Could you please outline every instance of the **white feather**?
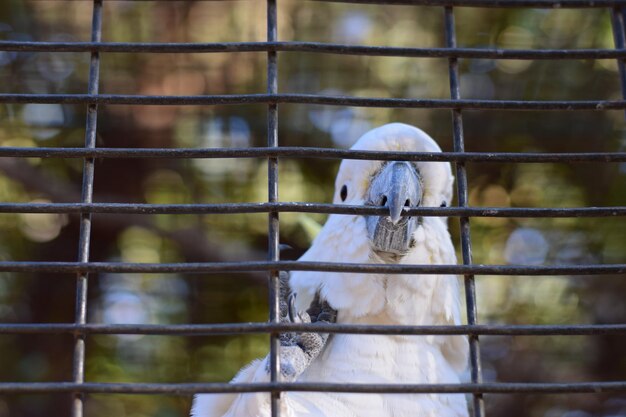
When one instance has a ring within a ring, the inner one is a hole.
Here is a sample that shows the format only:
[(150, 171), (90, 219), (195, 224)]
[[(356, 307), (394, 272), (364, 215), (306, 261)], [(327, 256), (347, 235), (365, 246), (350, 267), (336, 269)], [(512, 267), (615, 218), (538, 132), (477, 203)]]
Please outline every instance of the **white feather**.
[[(297, 294), (297, 308), (305, 311), (317, 290), (338, 313), (337, 323), (370, 324), (429, 325), (461, 324), (458, 277), (449, 275), (387, 275), (298, 271), (291, 273), (290, 285)], [(459, 374), (466, 368), (468, 348), (465, 336), (398, 336), (337, 334), (330, 337), (324, 350), (299, 377), (298, 381), (342, 383), (459, 383)], [(294, 393), (282, 395), (282, 415), (290, 417), (464, 417), (468, 415), (465, 397), (460, 394), (379, 394)], [(300, 260), (307, 261), (370, 263), (383, 262), (370, 248), (363, 216), (331, 215), (309, 250)], [(403, 264), (455, 264), (456, 259), (445, 218), (425, 217), (414, 233), (415, 247), (399, 261)], [(390, 151), (441, 152), (436, 143), (422, 131), (411, 126), (396, 123), (383, 126), (366, 133), (352, 149)], [(270, 416), (269, 394), (264, 393), (240, 395), (198, 395), (191, 414), (198, 417), (219, 417)], [(346, 184), (348, 191), (347, 205), (363, 205), (370, 180), (380, 168), (381, 162), (346, 160), (341, 164), (336, 183), (335, 203), (342, 203), (338, 191)], [(451, 200), (453, 178), (448, 162), (422, 162), (417, 164), (424, 187), (423, 206), (438, 206)], [(232, 382), (253, 382), (268, 381), (263, 361), (254, 363), (239, 374)]]

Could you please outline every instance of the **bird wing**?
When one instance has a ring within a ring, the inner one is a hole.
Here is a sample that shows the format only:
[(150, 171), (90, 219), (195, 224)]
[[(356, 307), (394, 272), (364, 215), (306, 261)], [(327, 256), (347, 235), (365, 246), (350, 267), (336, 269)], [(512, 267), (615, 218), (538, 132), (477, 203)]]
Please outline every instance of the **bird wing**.
[[(244, 394), (201, 394), (195, 396), (191, 413), (192, 417), (262, 417), (269, 416), (270, 410), (270, 395), (264, 392)], [(328, 334), (321, 334), (314, 332), (303, 332), (299, 333), (289, 332), (280, 334), (280, 380), (292, 381), (297, 379), (317, 357), (324, 347), (328, 338)], [(280, 278), (280, 314), (281, 322), (287, 322), (295, 319), (299, 322), (334, 322), (336, 318), (336, 313), (325, 300), (321, 299), (319, 294), (315, 294), (307, 311), (293, 312), (290, 304), (289, 274), (281, 271)], [(261, 360), (256, 360), (240, 371), (230, 383), (261, 383), (270, 381), (270, 355)], [(286, 399), (282, 404), (284, 411), (282, 415), (286, 417), (291, 416), (297, 410), (301, 410), (306, 401), (299, 401), (292, 399)], [(305, 409), (313, 410), (316, 408), (306, 407)]]
[[(245, 396), (247, 401), (251, 399), (247, 396), (259, 395), (257, 394), (248, 394), (244, 395), (236, 394), (199, 394), (194, 396), (191, 412), (191, 417), (222, 417), (241, 416), (248, 415), (252, 416), (254, 414), (233, 414), (233, 412), (241, 406), (241, 398)], [(269, 378), (264, 370), (264, 360), (255, 360), (240, 371), (231, 382), (232, 383), (268, 382)], [(251, 406), (259, 402), (257, 401), (249, 401)]]
[[(218, 417), (255, 416), (253, 410), (262, 410), (269, 406), (268, 394), (264, 393), (255, 393), (251, 394), (199, 394), (194, 396), (191, 412), (191, 417)], [(262, 360), (256, 360), (251, 363), (239, 371), (237, 375), (231, 380), (231, 383), (240, 383), (269, 382), (270, 378), (267, 371), (268, 367), (268, 357)], [(280, 284), (279, 303), (282, 320), (285, 320), (288, 315), (289, 304), (288, 299), (290, 293), (288, 284), (289, 276), (288, 272), (281, 272), (279, 276)]]

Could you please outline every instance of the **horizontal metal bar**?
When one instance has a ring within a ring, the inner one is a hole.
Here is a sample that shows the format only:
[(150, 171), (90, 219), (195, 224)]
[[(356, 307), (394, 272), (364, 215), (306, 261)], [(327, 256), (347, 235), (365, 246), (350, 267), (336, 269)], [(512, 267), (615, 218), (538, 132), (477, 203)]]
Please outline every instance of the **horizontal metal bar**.
[(284, 271), (310, 271), (379, 274), (419, 274), (434, 275), (438, 274), (511, 275), (537, 276), (546, 275), (610, 275), (626, 273), (626, 264), (596, 264), (535, 266), (527, 265), (421, 265), (399, 264), (371, 264), (291, 261), (253, 261), (210, 263), (133, 263), (111, 262), (48, 262), (26, 261), (0, 261), (0, 272), (96, 273), (100, 272), (117, 273), (200, 273), (205, 274), (279, 270)]
[(523, 153), (479, 152), (391, 152), (309, 147), (286, 147), (272, 148), (268, 147), (240, 148), (97, 148), (90, 149), (82, 148), (19, 147), (0, 147), (0, 157), (78, 158), (233, 158), (260, 158), (279, 157), (378, 160), (435, 161), (490, 162), (521, 162), (528, 163), (551, 162), (626, 162), (626, 152), (557, 153)]
[[(277, 202), (275, 203), (235, 203), (213, 204), (148, 204), (126, 203), (0, 203), (0, 213), (97, 213), (120, 214), (247, 214), (275, 212), (316, 213), (355, 215), (387, 215), (389, 210), (383, 207), (296, 202)], [(501, 217), (524, 218), (529, 217), (560, 218), (583, 217), (609, 217), (626, 216), (626, 206), (613, 206), (609, 207), (551, 208), (491, 207), (419, 207), (407, 209), (401, 213), (402, 216)]]
[(17, 324), (11, 323), (0, 323), (0, 334), (87, 334), (110, 335), (159, 335), (202, 336), (283, 332), (307, 332), (341, 334), (411, 335), (491, 335), (514, 336), (553, 336), (626, 335), (626, 324), (584, 325), (460, 325), (456, 326), (448, 325), (429, 326), (330, 324), (306, 323), (231, 323), (209, 324), (159, 325), (133, 324), (88, 324), (82, 325), (58, 323)]
[(501, 100), (441, 99), (381, 98), (372, 98), (315, 94), (244, 94), (222, 95), (164, 96), (100, 94), (96, 95), (82, 94), (13, 94), (1, 93), (0, 98), (0, 103), (80, 104), (104, 104), (147, 105), (228, 105), (273, 104), (310, 104), (340, 106), (393, 108), (468, 109), (515, 110), (551, 110), (555, 111), (608, 110), (626, 110), (626, 100), (546, 101)]
[(609, 382), (551, 383), (495, 383), (427, 384), (360, 384), (304, 382), (244, 383), (233, 384), (225, 383), (82, 383), (57, 382), (37, 383), (14, 383), (8, 382), (0, 383), (0, 394), (32, 394), (74, 392), (109, 394), (144, 394), (187, 395), (198, 393), (239, 393), (262, 392), (325, 392), (348, 393), (406, 393), (491, 393), (495, 394), (514, 393), (558, 394), (618, 392), (626, 391), (626, 381)]
[[(388, 5), (441, 6), (469, 7), (490, 8), (523, 8), (596, 8), (613, 7), (625, 4), (623, 0), (312, 0), (317, 2), (340, 3), (369, 4)], [(111, 1), (140, 2), (153, 0), (107, 0)], [(197, 0), (202, 1), (218, 2), (221, 1), (233, 1), (231, 0)], [(164, 1), (189, 1), (187, 0), (161, 0)], [(75, 1), (89, 1), (87, 0), (72, 0)]]
[(139, 53), (222, 53), (245, 52), (298, 52), (321, 53), (344, 55), (402, 57), (443, 58), (505, 59), (555, 60), (568, 59), (611, 59), (626, 58), (626, 50), (612, 49), (527, 49), (473, 48), (419, 48), (355, 45), (312, 42), (238, 42), (216, 43), (147, 43), (125, 42), (57, 42), (11, 41), (0, 41), (0, 51), (33, 52), (84, 52)]
[(472, 7), (489, 8), (508, 8), (508, 7), (521, 8), (589, 8), (612, 7), (620, 5), (624, 5), (624, 0), (312, 0), (320, 2), (343, 3), (366, 4), (395, 5), (412, 5), (435, 6)]

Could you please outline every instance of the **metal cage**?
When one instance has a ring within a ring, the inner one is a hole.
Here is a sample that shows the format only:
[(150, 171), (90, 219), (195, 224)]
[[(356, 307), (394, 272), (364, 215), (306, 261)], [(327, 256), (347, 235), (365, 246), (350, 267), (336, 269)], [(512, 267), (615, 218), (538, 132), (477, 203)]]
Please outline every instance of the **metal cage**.
[[(101, 41), (103, 0), (94, 0), (90, 42), (56, 42), (0, 41), (0, 51), (61, 52), (89, 53), (91, 57), (88, 88), (86, 94), (0, 94), (0, 103), (47, 103), (82, 104), (87, 106), (85, 145), (80, 148), (0, 148), (0, 158), (75, 158), (84, 160), (82, 199), (80, 203), (0, 203), (0, 213), (80, 213), (79, 253), (76, 262), (0, 262), (1, 272), (49, 272), (77, 274), (75, 322), (64, 324), (0, 324), (0, 334), (67, 333), (75, 335), (72, 382), (36, 383), (0, 383), (0, 394), (65, 392), (73, 394), (72, 416), (82, 417), (84, 395), (91, 393), (120, 393), (165, 394), (268, 392), (272, 397), (272, 416), (279, 416), (280, 393), (287, 391), (317, 391), (379, 393), (470, 393), (473, 397), (473, 416), (484, 416), (483, 393), (577, 393), (626, 392), (626, 381), (577, 383), (482, 383), (479, 337), (483, 335), (591, 335), (626, 334), (626, 324), (603, 325), (485, 325), (478, 322), (474, 280), (475, 275), (589, 275), (626, 273), (626, 264), (596, 264), (552, 266), (478, 265), (473, 263), (469, 219), (473, 217), (587, 217), (626, 216), (626, 207), (536, 208), (469, 207), (466, 162), (626, 162), (626, 153), (478, 153), (465, 151), (463, 131), (463, 109), (568, 111), (587, 110), (626, 110), (626, 100), (548, 101), (464, 99), (460, 96), (458, 58), (537, 60), (614, 59), (618, 64), (623, 97), (626, 97), (625, 41), (626, 0), (320, 0), (350, 3), (396, 5), (424, 5), (441, 7), (443, 12), (446, 48), (421, 48), (360, 46), (306, 42), (281, 42), (277, 35), (277, 0), (267, 0), (267, 42), (209, 43), (113, 43)], [(385, 265), (284, 261), (279, 260), (279, 213), (286, 212), (361, 214), (383, 214), (383, 208), (278, 201), (278, 165), (280, 157), (430, 161), (452, 161), (456, 166), (458, 207), (411, 209), (407, 215), (455, 217), (460, 221), (462, 265)], [(460, 326), (308, 325), (279, 323), (278, 270), (336, 271), (370, 273), (460, 274), (464, 276), (468, 323)], [(471, 383), (458, 384), (375, 384), (284, 383), (278, 381), (278, 332), (296, 330), (335, 333), (424, 335), (468, 335), (470, 342)], [(270, 300), (270, 323), (195, 325), (124, 325), (90, 324), (87, 320), (87, 284), (90, 273), (188, 272), (223, 273), (240, 271), (267, 271), (269, 278)], [(226, 384), (92, 383), (84, 379), (86, 335), (96, 334), (212, 335), (235, 333), (270, 333), (271, 382), (263, 384)], [(101, 262), (90, 262), (91, 213), (162, 214), (267, 213), (269, 220), (269, 251), (265, 262), (145, 264)], [(93, 203), (94, 161), (100, 158), (268, 158), (267, 203), (227, 204), (147, 204)], [(440, 153), (392, 153), (278, 146), (278, 105), (283, 103), (376, 107), (451, 109), (455, 151)], [(95, 144), (99, 104), (154, 105), (238, 105), (251, 103), (267, 104), (267, 146), (262, 148), (196, 149), (167, 149), (97, 148)], [(277, 54), (292, 51), (333, 54), (448, 58), (450, 99), (374, 98), (278, 93)], [(184, 96), (112, 95), (99, 93), (100, 55), (109, 52), (187, 53), (242, 52), (267, 52), (267, 94)], [(525, 49), (521, 50), (457, 48), (454, 15), (455, 7), (506, 8), (606, 8), (611, 10), (615, 49), (549, 50)]]

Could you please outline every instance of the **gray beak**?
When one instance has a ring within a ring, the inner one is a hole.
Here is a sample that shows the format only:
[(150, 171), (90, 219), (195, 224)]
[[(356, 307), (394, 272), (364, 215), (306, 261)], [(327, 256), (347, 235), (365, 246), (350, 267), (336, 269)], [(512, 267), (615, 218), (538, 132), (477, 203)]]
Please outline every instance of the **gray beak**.
[(367, 205), (383, 206), (389, 209), (389, 216), (367, 216), (366, 220), (369, 237), (374, 251), (402, 255), (409, 250), (413, 233), (419, 224), (416, 218), (401, 216), (403, 209), (420, 206), (423, 195), (423, 192), (419, 175), (413, 165), (408, 162), (389, 162), (372, 180), (367, 201)]

